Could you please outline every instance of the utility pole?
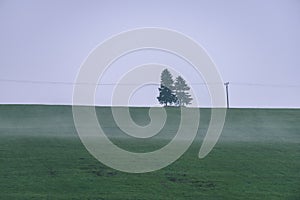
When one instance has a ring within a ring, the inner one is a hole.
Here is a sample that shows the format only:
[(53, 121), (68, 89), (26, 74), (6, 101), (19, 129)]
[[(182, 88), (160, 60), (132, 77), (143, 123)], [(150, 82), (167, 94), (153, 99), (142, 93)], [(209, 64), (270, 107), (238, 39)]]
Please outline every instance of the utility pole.
[(224, 83), (225, 87), (226, 85), (226, 89), (227, 103), (227, 108), (229, 108), (229, 99), (228, 88), (229, 82)]

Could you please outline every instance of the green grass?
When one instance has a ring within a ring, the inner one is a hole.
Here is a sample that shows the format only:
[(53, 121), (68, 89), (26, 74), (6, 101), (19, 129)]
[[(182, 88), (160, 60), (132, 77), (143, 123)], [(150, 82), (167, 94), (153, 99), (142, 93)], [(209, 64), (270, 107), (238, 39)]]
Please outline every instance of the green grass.
[[(228, 110), (225, 127), (220, 139), (211, 153), (203, 159), (198, 159), (198, 152), (210, 118), (210, 109), (201, 109), (201, 120), (197, 138), (187, 152), (178, 160), (162, 170), (141, 174), (129, 174), (114, 170), (104, 165), (92, 157), (83, 146), (75, 130), (70, 106), (42, 106), (0, 105), (0, 199), (296, 199), (300, 199), (300, 110), (294, 109), (232, 109)], [(138, 152), (144, 152), (157, 149), (166, 144), (178, 126), (179, 114), (177, 108), (168, 108), (169, 117), (166, 125), (159, 135), (150, 140), (136, 139), (131, 139), (120, 131), (112, 120), (110, 108), (97, 108), (98, 117), (112, 141), (123, 148)], [(140, 124), (145, 124), (150, 121), (147, 114), (148, 108), (131, 108), (131, 116)]]

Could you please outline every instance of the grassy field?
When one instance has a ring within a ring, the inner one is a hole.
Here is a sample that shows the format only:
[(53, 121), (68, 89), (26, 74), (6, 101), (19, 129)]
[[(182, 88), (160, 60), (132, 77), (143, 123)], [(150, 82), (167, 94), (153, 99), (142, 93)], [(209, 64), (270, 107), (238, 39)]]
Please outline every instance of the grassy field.
[[(187, 152), (177, 161), (164, 169), (150, 173), (138, 174), (129, 174), (114, 170), (104, 165), (92, 157), (82, 144), (75, 130), (70, 106), (44, 106), (0, 105), (0, 199), (147, 199), (292, 199), (300, 199), (300, 110), (278, 109), (232, 109), (228, 110), (225, 127), (220, 139), (211, 153), (203, 159), (198, 158), (199, 149), (209, 121), (210, 109), (201, 109), (201, 120), (197, 138)], [(169, 117), (166, 125), (159, 135), (149, 140), (131, 139), (120, 131), (113, 121), (110, 108), (97, 108), (98, 117), (112, 141), (125, 149), (138, 152), (144, 152), (156, 149), (166, 144), (178, 127), (179, 113), (176, 108), (168, 108)], [(138, 124), (145, 124), (149, 121), (147, 108), (131, 108), (131, 114)]]

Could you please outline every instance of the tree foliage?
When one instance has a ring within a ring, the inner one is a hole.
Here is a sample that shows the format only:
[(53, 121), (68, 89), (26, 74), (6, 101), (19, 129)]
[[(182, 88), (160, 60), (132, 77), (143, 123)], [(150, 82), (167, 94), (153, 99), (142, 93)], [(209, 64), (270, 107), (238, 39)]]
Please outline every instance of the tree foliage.
[(157, 98), (160, 104), (162, 104), (166, 106), (174, 104), (178, 101), (177, 100), (176, 96), (173, 91), (174, 87), (174, 83), (172, 75), (169, 71), (168, 69), (164, 69), (161, 74), (161, 84), (159, 90), (159, 95)]
[(185, 80), (180, 76), (178, 76), (175, 81), (174, 88), (177, 99), (177, 102), (178, 106), (185, 106), (191, 104), (192, 99), (191, 96), (188, 91), (190, 90), (190, 88), (187, 84)]
[(164, 69), (161, 74), (161, 84), (159, 90), (159, 95), (157, 98), (160, 104), (162, 104), (166, 106), (174, 104), (174, 105), (181, 106), (185, 106), (191, 104), (192, 99), (190, 94), (189, 93), (190, 88), (187, 84), (185, 80), (180, 76), (179, 76), (175, 79), (175, 83), (174, 83), (172, 75), (169, 71), (168, 69)]
[(174, 84), (173, 77), (172, 75), (168, 69), (164, 69), (161, 74), (161, 85), (163, 85), (163, 86), (167, 87), (172, 90), (174, 88)]
[(177, 98), (175, 94), (173, 94), (172, 90), (167, 87), (166, 87), (162, 85), (161, 86), (159, 89), (159, 96), (157, 98), (160, 104), (164, 104), (166, 106), (170, 105), (177, 102)]

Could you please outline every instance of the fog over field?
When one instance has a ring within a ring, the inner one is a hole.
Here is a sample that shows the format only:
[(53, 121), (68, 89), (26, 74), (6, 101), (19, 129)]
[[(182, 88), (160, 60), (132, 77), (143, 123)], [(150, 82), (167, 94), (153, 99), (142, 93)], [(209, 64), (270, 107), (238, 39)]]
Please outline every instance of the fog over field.
[[(299, 199), (300, 194), (299, 159), (299, 147), (300, 113), (298, 109), (232, 109), (228, 110), (225, 126), (221, 136), (213, 150), (204, 159), (199, 159), (198, 153), (208, 126), (210, 115), (210, 109), (201, 109), (200, 127), (197, 133), (197, 138), (189, 148), (177, 161), (162, 169), (149, 173), (135, 174), (125, 173), (109, 167), (98, 161), (89, 153), (80, 140), (74, 125), (71, 106), (60, 106), (0, 105), (0, 173), (1, 199), (29, 199), (33, 198), (44, 199), (128, 199), (136, 198), (141, 199), (196, 199), (200, 198), (209, 199)], [(177, 107), (168, 108), (169, 118), (165, 126), (158, 135), (147, 139), (133, 138), (122, 132), (112, 119), (111, 107), (97, 107), (97, 114), (101, 125), (112, 142), (127, 151), (141, 153), (154, 151), (168, 144), (178, 129), (179, 112)], [(149, 121), (147, 108), (130, 108), (132, 118), (140, 125), (146, 125)]]

